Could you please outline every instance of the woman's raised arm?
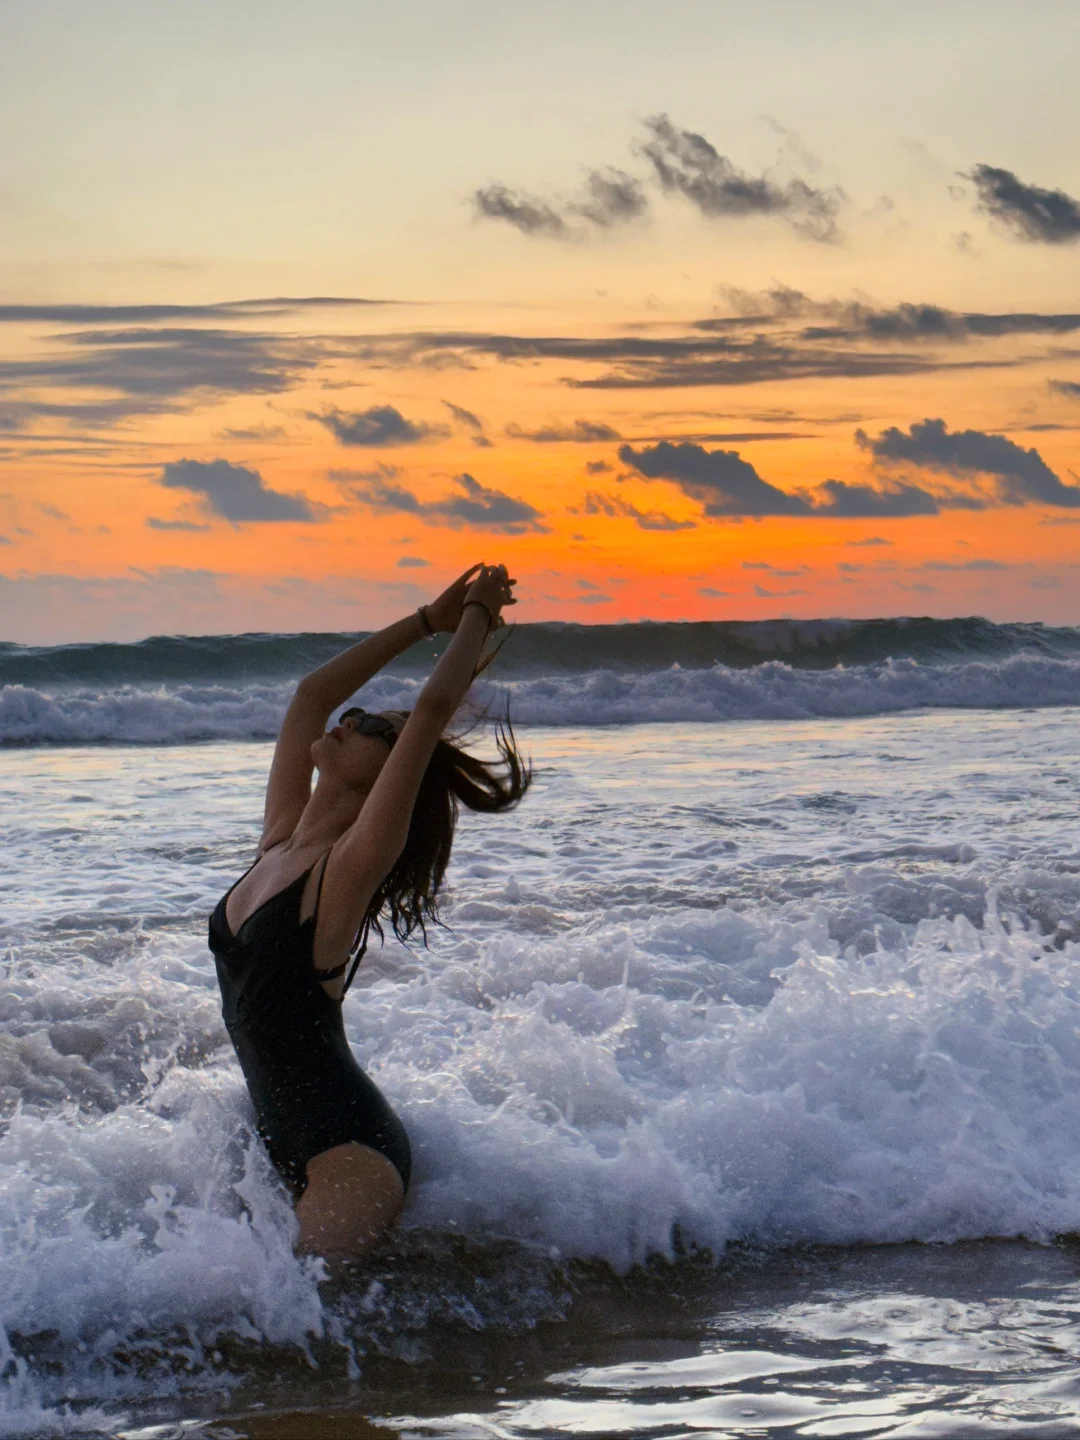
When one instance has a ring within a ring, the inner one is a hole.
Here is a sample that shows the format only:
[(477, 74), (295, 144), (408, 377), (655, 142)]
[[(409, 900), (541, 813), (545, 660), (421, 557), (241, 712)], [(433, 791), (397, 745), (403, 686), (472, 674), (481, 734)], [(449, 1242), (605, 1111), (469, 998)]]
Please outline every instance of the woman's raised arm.
[(362, 806), (358, 818), (334, 846), (327, 861), (319, 913), (319, 968), (330, 968), (348, 954), (372, 894), (388, 874), (404, 848), (419, 787), (436, 746), (470, 687), (487, 634), (501, 624), (500, 608), (516, 603), (505, 567), (484, 567), (469, 589), (454, 636), (433, 670)]
[(290, 837), (310, 797), (313, 768), (311, 745), (321, 737), (331, 714), (391, 661), (429, 633), (423, 622), (426, 617), (430, 633), (454, 631), (461, 617), (463, 600), (480, 565), (473, 565), (433, 602), (419, 611), (391, 624), (325, 663), (300, 681), (281, 725), (266, 790), (263, 834), (259, 846), (261, 852)]

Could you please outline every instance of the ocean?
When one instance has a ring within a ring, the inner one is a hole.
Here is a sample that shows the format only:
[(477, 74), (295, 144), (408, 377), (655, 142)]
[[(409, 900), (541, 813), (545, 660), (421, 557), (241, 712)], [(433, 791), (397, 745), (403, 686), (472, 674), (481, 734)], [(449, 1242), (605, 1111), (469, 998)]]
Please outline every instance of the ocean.
[[(208, 911), (252, 856), (273, 735), (295, 678), (355, 638), (338, 635), (155, 638), (135, 645), (0, 646), (0, 790), (5, 861), (0, 887), (0, 1437), (117, 1436), (132, 1440), (302, 1440), (325, 1436), (1080, 1436), (1080, 629), (924, 620), (519, 627), (461, 718), (485, 749), (484, 719), (510, 711), (536, 777), (518, 812), (462, 818), (443, 919), (428, 945), (374, 947), (344, 1008), (351, 1044), (407, 1123), (415, 1153), (414, 1188), (401, 1227), (362, 1271), (327, 1280), (318, 1261), (294, 1259), (290, 1205), (252, 1133), (251, 1107), (223, 1028), (205, 930)], [(435, 652), (422, 645), (361, 693), (369, 708), (409, 705)]]

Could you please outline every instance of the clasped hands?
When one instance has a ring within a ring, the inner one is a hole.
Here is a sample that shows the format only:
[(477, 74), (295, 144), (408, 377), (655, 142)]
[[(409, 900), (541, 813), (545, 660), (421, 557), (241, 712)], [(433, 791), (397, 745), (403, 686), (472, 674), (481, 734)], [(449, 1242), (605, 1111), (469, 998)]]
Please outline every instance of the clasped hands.
[(506, 565), (488, 565), (480, 563), (474, 565), (460, 576), (436, 599), (423, 607), (432, 631), (449, 633), (456, 630), (466, 604), (476, 603), (484, 606), (488, 613), (492, 631), (506, 624), (501, 615), (502, 608), (517, 603), (512, 591), (517, 581), (509, 576)]

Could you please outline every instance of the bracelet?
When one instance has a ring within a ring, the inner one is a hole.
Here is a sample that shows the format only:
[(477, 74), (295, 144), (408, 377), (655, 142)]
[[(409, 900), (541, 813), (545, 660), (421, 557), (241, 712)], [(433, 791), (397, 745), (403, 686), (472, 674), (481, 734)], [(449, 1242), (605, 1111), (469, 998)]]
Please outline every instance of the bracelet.
[(424, 605), (417, 606), (416, 614), (420, 623), (422, 635), (427, 638), (434, 638), (435, 632), (427, 616)]
[(464, 602), (462, 609), (463, 610), (472, 606), (477, 606), (485, 611), (488, 618), (488, 627), (489, 631), (495, 626), (495, 619), (489, 607), (483, 601), (474, 599)]

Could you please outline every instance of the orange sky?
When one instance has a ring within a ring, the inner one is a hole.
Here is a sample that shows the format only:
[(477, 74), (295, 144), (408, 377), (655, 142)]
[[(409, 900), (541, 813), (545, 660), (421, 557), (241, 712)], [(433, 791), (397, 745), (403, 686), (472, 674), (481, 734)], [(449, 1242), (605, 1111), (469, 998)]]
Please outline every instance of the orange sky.
[[(393, 75), (372, 82), (384, 107), (423, 69), (425, 5), (403, 5), (413, 70), (391, 31), (365, 39), (328, 0), (302, 19), (276, 12), (261, 49), (230, 71), (246, 99), (214, 89), (216, 58), (198, 43), (208, 8), (171, 35), (108, 2), (91, 37), (111, 85), (90, 87), (73, 32), (44, 57), (28, 11), (0, 21), (36, 63), (0, 74), (0, 134), (24, 134), (28, 116), (50, 113), (32, 160), (0, 163), (0, 499), (0, 638), (38, 643), (159, 633), (368, 628), (413, 607), (474, 559), (505, 560), (520, 579), (519, 619), (625, 620), (957, 613), (1080, 624), (1080, 454), (1077, 161), (1053, 140), (1075, 100), (1047, 97), (1038, 65), (1019, 67), (1007, 3), (982, 7), (983, 69), (1044, 105), (1043, 127), (1010, 129), (967, 71), (968, 107), (934, 94), (917, 137), (863, 91), (779, 76), (764, 113), (745, 76), (718, 100), (708, 74), (642, 13), (599, 4), (591, 21), (596, 45), (618, 33), (651, 101), (630, 114), (601, 66), (588, 122), (578, 94), (576, 129), (542, 88), (540, 70), (490, 71), (491, 106), (429, 86), (398, 126), (378, 125), (328, 49), (315, 46), (316, 19), (334, 16), (345, 51), (382, 44)], [(838, 0), (821, 10), (836, 76), (855, 58), (900, 70), (912, 56)], [(735, 7), (693, 5), (701, 49), (740, 48), (745, 69), (786, 43), (769, 26), (724, 35)], [(917, 4), (908, 19), (956, 57), (971, 35)], [(521, 20), (474, 32), (492, 60), (522, 51)], [(275, 129), (275, 100), (289, 66), (306, 104)], [(259, 300), (285, 294), (359, 296), (376, 304)], [(222, 32), (255, 20), (254, 7), (229, 0)], [(125, 63), (105, 53), (110, 24), (125, 35)], [(143, 65), (157, 58), (161, 86), (147, 91)], [(152, 160), (159, 153), (171, 163), (171, 191)]]

